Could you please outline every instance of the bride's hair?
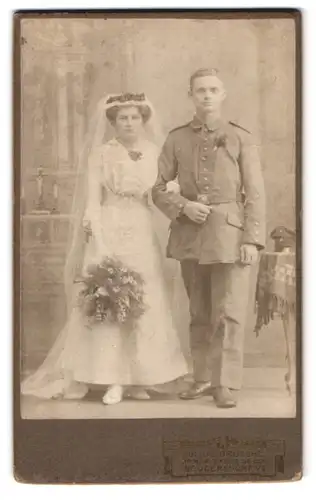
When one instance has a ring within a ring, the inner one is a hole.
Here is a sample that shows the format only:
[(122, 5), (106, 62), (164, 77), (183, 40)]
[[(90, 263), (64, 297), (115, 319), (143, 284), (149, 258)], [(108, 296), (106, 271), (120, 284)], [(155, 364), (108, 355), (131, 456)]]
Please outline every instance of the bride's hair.
[(144, 93), (123, 93), (115, 95), (111, 95), (107, 98), (105, 103), (106, 117), (110, 121), (111, 125), (115, 124), (118, 112), (122, 107), (136, 107), (139, 111), (141, 115), (144, 124), (150, 119), (152, 115), (152, 111), (146, 100), (146, 97)]
[(106, 116), (109, 121), (111, 125), (115, 125), (116, 120), (119, 110), (123, 108), (133, 107), (137, 108), (142, 118), (143, 123), (145, 124), (150, 119), (151, 115), (151, 110), (148, 105), (144, 104), (139, 104), (129, 103), (127, 102), (122, 105), (114, 105), (106, 110)]

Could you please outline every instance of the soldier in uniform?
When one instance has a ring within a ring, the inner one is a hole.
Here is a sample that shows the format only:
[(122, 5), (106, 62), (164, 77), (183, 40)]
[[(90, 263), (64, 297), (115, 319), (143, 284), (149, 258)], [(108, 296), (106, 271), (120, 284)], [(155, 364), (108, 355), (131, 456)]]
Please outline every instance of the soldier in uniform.
[[(210, 393), (218, 407), (227, 408), (237, 406), (237, 392), (241, 387), (242, 379), (244, 334), (249, 298), (250, 267), (257, 261), (258, 253), (265, 245), (265, 193), (259, 158), (250, 133), (238, 124), (227, 121), (221, 116), (221, 107), (226, 95), (224, 86), (215, 69), (200, 69), (191, 76), (189, 94), (196, 111), (192, 121), (170, 132), (160, 154), (158, 176), (152, 191), (153, 202), (171, 220), (167, 256), (180, 261), (183, 280), (188, 295), (190, 307), (190, 340), (193, 363), (194, 383), (189, 390), (179, 395), (184, 399), (193, 399)], [(180, 189), (178, 193), (168, 191), (167, 182), (178, 179)]]

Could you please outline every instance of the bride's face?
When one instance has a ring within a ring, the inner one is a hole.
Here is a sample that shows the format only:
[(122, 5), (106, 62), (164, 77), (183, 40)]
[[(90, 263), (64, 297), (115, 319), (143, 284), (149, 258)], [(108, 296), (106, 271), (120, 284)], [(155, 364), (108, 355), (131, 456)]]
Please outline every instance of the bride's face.
[(124, 107), (119, 110), (117, 114), (115, 125), (115, 129), (117, 134), (119, 138), (127, 140), (137, 139), (142, 132), (143, 124), (143, 120), (140, 112), (137, 107)]

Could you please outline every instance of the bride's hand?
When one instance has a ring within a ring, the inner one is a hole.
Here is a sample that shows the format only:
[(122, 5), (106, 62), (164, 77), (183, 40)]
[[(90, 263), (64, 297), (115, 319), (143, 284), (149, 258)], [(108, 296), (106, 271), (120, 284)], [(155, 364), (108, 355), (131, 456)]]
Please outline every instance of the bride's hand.
[(92, 235), (92, 231), (91, 224), (90, 220), (86, 219), (84, 219), (82, 223), (82, 225), (84, 232), (86, 241), (90, 240), (89, 239)]
[(91, 231), (91, 223), (90, 219), (86, 218), (83, 218), (82, 223), (82, 227), (83, 225), (84, 230)]

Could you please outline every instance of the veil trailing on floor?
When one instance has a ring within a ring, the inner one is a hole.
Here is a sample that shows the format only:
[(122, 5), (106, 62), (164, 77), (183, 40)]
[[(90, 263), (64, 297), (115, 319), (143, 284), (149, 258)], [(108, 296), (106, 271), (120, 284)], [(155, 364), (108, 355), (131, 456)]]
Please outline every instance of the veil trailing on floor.
[[(71, 373), (67, 372), (67, 365), (66, 352), (68, 357), (71, 349), (65, 349), (74, 341), (75, 327), (68, 322), (72, 319), (79, 285), (75, 281), (82, 273), (87, 243), (98, 230), (98, 214), (101, 209), (101, 192), (99, 200), (89, 196), (90, 185), (99, 181), (94, 156), (108, 135), (109, 122), (106, 116), (106, 110), (114, 106), (146, 106), (150, 111), (150, 117), (144, 125), (144, 131), (146, 138), (156, 146), (158, 152), (163, 143), (164, 139), (154, 108), (144, 94), (122, 94), (120, 95), (109, 95), (98, 102), (95, 112), (89, 123), (89, 128), (78, 156), (76, 177), (70, 219), (70, 224), (64, 272), (64, 279), (67, 308), (67, 316), (66, 323), (44, 361), (37, 371), (22, 382), (22, 394), (36, 396), (47, 399), (57, 396), (62, 396), (69, 399), (83, 397), (87, 391), (87, 387), (72, 380)], [(170, 262), (164, 257), (168, 233), (168, 221), (156, 208), (152, 206), (153, 221), (154, 227), (161, 250), (162, 260), (165, 270), (165, 275), (169, 281), (170, 302), (174, 315), (175, 327), (181, 328), (179, 321), (183, 320), (183, 300), (186, 300), (179, 269), (178, 262), (174, 261)], [(88, 228), (86, 220), (91, 224)]]

